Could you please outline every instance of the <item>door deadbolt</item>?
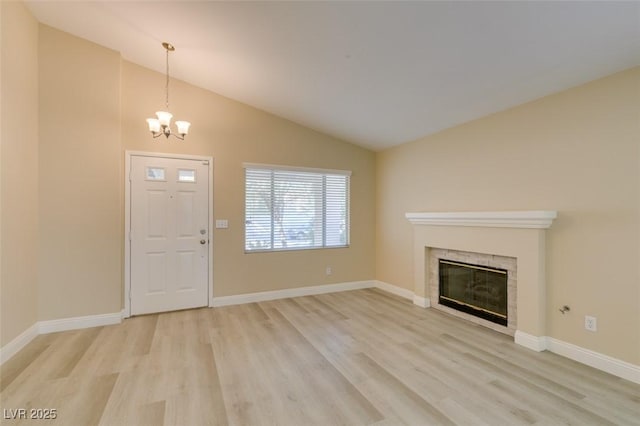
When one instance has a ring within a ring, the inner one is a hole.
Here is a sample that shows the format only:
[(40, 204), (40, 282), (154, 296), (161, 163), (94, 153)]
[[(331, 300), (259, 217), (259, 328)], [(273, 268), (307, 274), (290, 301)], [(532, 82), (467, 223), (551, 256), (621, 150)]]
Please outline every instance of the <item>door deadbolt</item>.
[(204, 244), (202, 245), (206, 244), (206, 240), (202, 239), (200, 240), (200, 244)]

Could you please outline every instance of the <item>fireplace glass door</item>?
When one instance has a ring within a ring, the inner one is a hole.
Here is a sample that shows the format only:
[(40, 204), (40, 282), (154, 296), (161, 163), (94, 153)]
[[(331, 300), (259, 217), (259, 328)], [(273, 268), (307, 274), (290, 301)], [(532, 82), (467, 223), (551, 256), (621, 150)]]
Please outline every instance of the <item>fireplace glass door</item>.
[(500, 269), (454, 261), (439, 259), (439, 304), (503, 325), (507, 326), (507, 270)]

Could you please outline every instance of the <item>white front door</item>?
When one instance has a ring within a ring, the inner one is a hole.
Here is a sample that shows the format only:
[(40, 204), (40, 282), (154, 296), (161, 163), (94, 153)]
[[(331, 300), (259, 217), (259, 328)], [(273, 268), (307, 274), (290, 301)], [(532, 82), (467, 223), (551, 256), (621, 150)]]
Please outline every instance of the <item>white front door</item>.
[(131, 315), (159, 312), (208, 306), (209, 217), (209, 166), (207, 161), (143, 156), (133, 155), (131, 159), (130, 182), (130, 208), (131, 220), (130, 239)]

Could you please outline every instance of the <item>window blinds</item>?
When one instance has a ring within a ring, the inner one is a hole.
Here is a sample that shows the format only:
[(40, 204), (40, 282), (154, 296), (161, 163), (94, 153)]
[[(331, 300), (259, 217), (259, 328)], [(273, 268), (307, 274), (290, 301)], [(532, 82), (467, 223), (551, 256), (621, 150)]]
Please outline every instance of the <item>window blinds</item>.
[(258, 165), (245, 165), (245, 251), (293, 250), (314, 248), (345, 247), (349, 245), (349, 172), (308, 169)]

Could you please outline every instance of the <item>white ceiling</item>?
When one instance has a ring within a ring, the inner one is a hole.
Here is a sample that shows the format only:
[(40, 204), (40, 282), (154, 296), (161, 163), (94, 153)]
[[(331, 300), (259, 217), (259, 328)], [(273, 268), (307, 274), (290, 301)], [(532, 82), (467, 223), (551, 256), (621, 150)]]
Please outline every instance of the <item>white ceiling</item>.
[(640, 64), (640, 2), (404, 2), (400, 1), (308, 2), (70, 1), (28, 1), (28, 7), (39, 21), (121, 52), (124, 59), (164, 73), (164, 51), (160, 43), (167, 40), (176, 46), (170, 62), (172, 76), (356, 144), (376, 150), (399, 144)]

